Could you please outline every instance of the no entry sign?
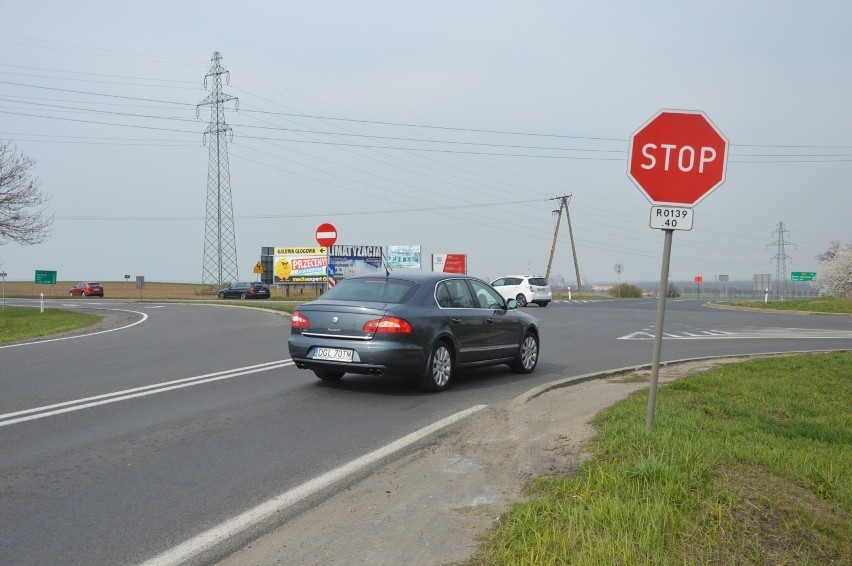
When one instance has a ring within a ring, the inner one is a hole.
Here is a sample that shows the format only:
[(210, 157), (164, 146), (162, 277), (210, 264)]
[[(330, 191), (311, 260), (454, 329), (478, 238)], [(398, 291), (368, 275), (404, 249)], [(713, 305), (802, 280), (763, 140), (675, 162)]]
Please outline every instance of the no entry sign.
[(633, 134), (630, 139), (628, 166), (628, 176), (653, 205), (676, 205), (693, 207), (725, 181), (728, 141), (702, 111), (687, 111), (661, 110)]
[(327, 247), (334, 245), (337, 239), (337, 232), (335, 227), (329, 223), (324, 223), (317, 228), (316, 235), (316, 240), (320, 246)]

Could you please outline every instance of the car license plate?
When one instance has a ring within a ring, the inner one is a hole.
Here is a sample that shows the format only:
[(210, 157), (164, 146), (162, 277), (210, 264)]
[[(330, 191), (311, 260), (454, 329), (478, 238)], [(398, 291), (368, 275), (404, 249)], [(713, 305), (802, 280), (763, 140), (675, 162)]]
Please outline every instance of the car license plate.
[(348, 349), (326, 348), (315, 348), (313, 352), (313, 359), (320, 360), (325, 360), (347, 362), (351, 362), (353, 357), (353, 351)]

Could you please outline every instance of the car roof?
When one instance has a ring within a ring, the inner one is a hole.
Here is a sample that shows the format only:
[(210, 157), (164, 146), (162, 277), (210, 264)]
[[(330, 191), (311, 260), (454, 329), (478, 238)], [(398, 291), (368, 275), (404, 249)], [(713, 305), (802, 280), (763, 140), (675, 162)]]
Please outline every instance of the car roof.
[(483, 279), (470, 275), (440, 272), (425, 272), (417, 270), (397, 269), (390, 272), (386, 275), (380, 272), (372, 273), (364, 273), (355, 275), (346, 279), (380, 278), (387, 277), (391, 279), (404, 280), (420, 283), (438, 281), (446, 279), (462, 278), (474, 280), (484, 281)]

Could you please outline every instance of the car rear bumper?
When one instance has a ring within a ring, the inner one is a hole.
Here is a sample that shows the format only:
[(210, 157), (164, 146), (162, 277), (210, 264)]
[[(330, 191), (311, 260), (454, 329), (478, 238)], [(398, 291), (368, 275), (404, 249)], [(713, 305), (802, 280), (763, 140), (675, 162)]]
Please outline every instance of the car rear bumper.
[[(331, 340), (323, 339), (320, 343), (315, 339), (297, 334), (292, 334), (288, 342), (290, 357), (300, 369), (325, 369), (359, 374), (388, 375), (419, 378), (424, 370), (428, 354), (423, 347), (413, 344), (379, 340), (367, 341), (343, 340)], [(352, 362), (343, 362), (312, 359), (315, 347), (326, 347), (344, 349), (350, 349), (355, 352)]]

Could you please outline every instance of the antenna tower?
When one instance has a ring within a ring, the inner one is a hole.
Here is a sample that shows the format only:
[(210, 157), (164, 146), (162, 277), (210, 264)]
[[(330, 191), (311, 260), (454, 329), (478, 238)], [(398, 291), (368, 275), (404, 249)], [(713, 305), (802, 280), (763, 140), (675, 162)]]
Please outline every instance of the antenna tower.
[(575, 245), (568, 206), (570, 199), (572, 195), (565, 195), (548, 200), (560, 200), (560, 208), (552, 212), (558, 215), (554, 232), (553, 243), (551, 249), (546, 273), (545, 277), (549, 280), (551, 272), (553, 258), (556, 248), (557, 237), (563, 209), (564, 209), (568, 225), (569, 232), (577, 282), (577, 292), (581, 294), (582, 290), (580, 272), (576, 252)]
[(205, 146), (209, 137), (209, 153), (202, 283), (220, 285), (238, 280), (236, 245), (226, 136), (230, 134), (233, 140), (232, 130), (225, 121), (224, 104), (235, 99), (238, 111), (238, 99), (222, 92), (222, 75), (226, 75), (226, 82), (229, 83), (229, 73), (221, 64), (221, 54), (215, 51), (211, 60), (211, 67), (204, 79), (204, 85), (207, 89), (207, 78), (212, 78), (212, 88), (210, 94), (197, 105), (196, 112), (198, 118), (201, 106), (210, 106), (211, 112), (210, 121), (204, 133)]
[(777, 235), (777, 241), (766, 245), (767, 250), (771, 245), (777, 249), (776, 254), (770, 259), (776, 262), (776, 271), (775, 298), (788, 298), (789, 294), (787, 271), (787, 260), (793, 259), (785, 253), (786, 246), (792, 246), (795, 250), (795, 244), (785, 240), (785, 234), (789, 234), (789, 231), (785, 229), (783, 222), (779, 222), (777, 228), (773, 233), (773, 236)]

